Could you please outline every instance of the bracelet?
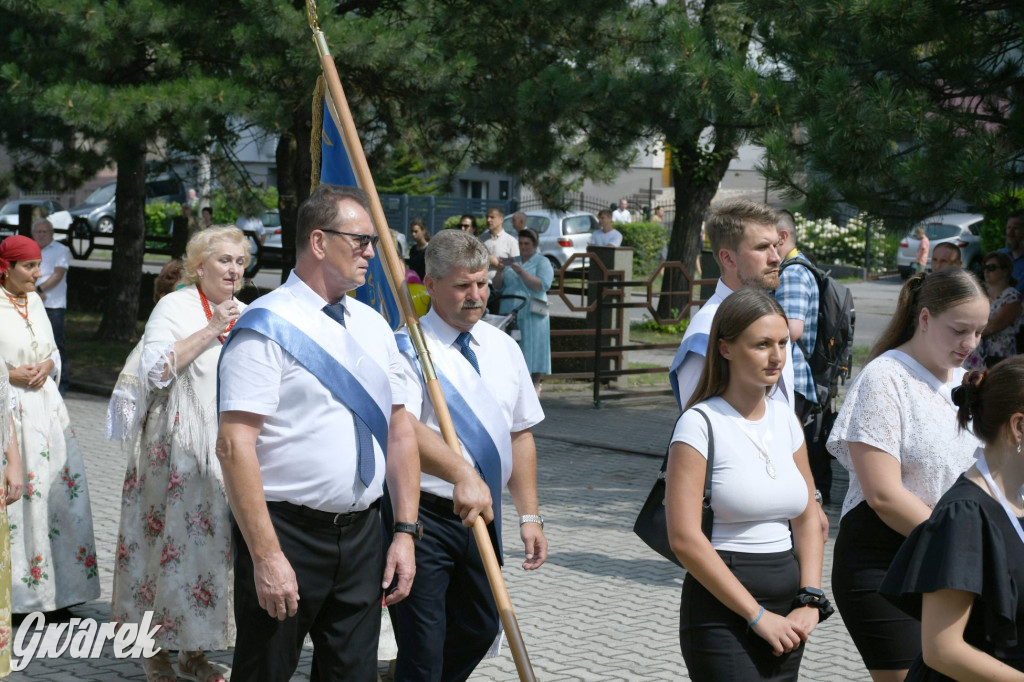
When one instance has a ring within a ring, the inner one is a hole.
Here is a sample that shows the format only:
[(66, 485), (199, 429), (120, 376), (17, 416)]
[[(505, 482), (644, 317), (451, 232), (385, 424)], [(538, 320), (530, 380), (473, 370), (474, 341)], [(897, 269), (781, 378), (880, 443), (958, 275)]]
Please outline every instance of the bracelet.
[(753, 628), (761, 619), (764, 614), (765, 610), (761, 604), (759, 613), (756, 618), (752, 621), (748, 623), (748, 628)]

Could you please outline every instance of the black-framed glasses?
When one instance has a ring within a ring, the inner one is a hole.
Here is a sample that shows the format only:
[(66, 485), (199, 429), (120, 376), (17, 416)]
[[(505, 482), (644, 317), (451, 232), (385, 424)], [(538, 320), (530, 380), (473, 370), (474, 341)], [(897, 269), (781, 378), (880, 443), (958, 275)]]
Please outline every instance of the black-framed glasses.
[(358, 234), (329, 229), (320, 228), (320, 231), (332, 234), (345, 236), (356, 240), (357, 246), (361, 251), (370, 245), (376, 249), (379, 239), (377, 235)]
[(984, 266), (984, 270), (990, 272), (991, 272), (1003, 269), (997, 264), (993, 263), (989, 263)]

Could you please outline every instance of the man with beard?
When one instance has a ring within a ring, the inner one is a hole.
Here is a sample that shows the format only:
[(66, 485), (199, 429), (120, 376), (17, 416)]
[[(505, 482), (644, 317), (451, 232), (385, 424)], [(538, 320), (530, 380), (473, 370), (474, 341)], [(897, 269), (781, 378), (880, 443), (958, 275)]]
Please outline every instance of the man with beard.
[[(776, 249), (778, 238), (776, 227), (778, 216), (770, 207), (744, 199), (734, 199), (713, 206), (706, 224), (706, 231), (713, 253), (722, 273), (713, 296), (691, 319), (670, 369), (669, 378), (680, 409), (684, 409), (695, 391), (702, 372), (712, 320), (721, 302), (735, 291), (744, 288), (756, 288), (771, 292), (778, 287), (780, 259)], [(787, 359), (778, 387), (771, 396), (792, 405), (794, 379), (791, 345), (787, 343)]]

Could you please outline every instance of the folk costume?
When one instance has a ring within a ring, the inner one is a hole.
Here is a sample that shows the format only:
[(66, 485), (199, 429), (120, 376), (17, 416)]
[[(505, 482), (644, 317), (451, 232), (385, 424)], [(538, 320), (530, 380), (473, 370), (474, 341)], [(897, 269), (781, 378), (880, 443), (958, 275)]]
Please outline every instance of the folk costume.
[(0, 356), (0, 456), (3, 462), (3, 467), (0, 471), (0, 677), (6, 677), (11, 671), (11, 657), (13, 634), (11, 593), (12, 585), (10, 535), (5, 497), (3, 493), (3, 472), (7, 466), (5, 454), (11, 441), (14, 437), (11, 394), (7, 365)]
[(192, 285), (164, 296), (153, 309), (142, 340), (125, 365), (108, 410), (108, 437), (123, 438), (128, 459), (124, 482), (110, 618), (116, 622), (139, 622), (147, 611), (155, 612), (154, 622), (164, 625), (154, 638), (160, 648), (194, 651), (230, 649), (234, 642), (229, 511), (221, 470), (215, 452), (217, 432), (216, 392), (217, 368), (222, 341), (215, 337), (189, 365), (175, 369), (174, 345), (205, 327), (210, 318), (197, 285)]

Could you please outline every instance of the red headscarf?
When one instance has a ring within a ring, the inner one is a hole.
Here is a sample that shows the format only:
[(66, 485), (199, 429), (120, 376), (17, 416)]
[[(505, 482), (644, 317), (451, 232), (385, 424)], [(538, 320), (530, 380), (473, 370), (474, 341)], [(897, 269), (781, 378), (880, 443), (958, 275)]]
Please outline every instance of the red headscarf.
[(39, 246), (33, 239), (20, 235), (15, 235), (7, 238), (0, 242), (0, 273), (5, 273), (10, 266), (10, 262), (16, 262), (30, 260), (37, 260), (41, 259), (41, 251)]

